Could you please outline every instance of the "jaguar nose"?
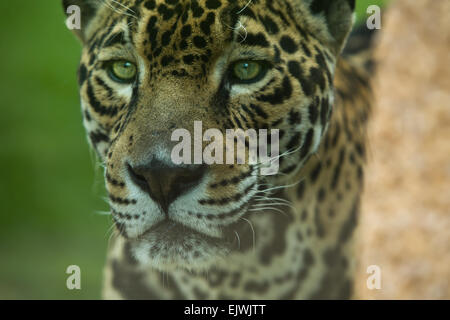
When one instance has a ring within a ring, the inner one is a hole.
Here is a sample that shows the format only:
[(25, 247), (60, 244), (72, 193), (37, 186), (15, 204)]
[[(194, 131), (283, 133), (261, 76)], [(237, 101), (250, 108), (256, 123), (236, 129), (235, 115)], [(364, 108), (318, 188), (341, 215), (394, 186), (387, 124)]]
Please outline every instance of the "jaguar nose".
[(205, 172), (205, 167), (200, 165), (169, 166), (163, 162), (154, 158), (149, 164), (136, 166), (127, 165), (129, 174), (133, 182), (150, 196), (153, 200), (159, 204), (164, 212), (167, 213), (169, 205), (179, 197), (191, 190), (200, 183)]

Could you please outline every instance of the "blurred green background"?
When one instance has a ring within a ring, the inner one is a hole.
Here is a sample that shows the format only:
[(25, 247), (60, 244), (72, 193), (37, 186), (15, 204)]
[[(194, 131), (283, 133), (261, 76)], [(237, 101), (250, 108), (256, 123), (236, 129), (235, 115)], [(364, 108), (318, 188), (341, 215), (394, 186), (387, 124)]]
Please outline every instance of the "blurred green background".
[[(73, 36), (65, 27), (60, 1), (51, 0), (0, 1), (0, 39), (1, 43), (0, 64), (3, 75), (0, 80), (0, 299), (100, 299), (103, 267), (111, 222), (109, 217), (98, 213), (109, 209), (103, 199), (104, 195), (102, 172), (87, 144), (82, 123), (76, 79), (76, 71), (80, 54), (80, 46)], [(73, 263), (81, 268), (81, 290), (67, 290), (66, 285), (66, 268)], [(368, 5), (387, 2), (379, 0), (358, 0), (357, 12), (360, 19), (366, 17), (365, 10)]]

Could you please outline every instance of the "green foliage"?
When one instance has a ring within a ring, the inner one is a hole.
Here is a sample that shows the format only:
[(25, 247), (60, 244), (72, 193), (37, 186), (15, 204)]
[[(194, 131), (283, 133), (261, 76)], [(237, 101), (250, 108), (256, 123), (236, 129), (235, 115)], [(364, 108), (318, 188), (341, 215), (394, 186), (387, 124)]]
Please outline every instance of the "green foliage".
[[(2, 76), (0, 80), (1, 99), (0, 134), (0, 166), (1, 170), (0, 187), (0, 298), (21, 298), (25, 299), (50, 298), (99, 298), (101, 271), (105, 255), (109, 218), (96, 214), (95, 210), (107, 210), (107, 205), (101, 201), (103, 181), (101, 171), (95, 172), (93, 159), (90, 155), (82, 125), (76, 79), (76, 70), (80, 54), (80, 47), (74, 37), (64, 26), (64, 17), (59, 1), (28, 1), (24, 2), (2, 1), (0, 5), (2, 16), (0, 23), (2, 46), (0, 53)], [(78, 264), (82, 272), (82, 291), (67, 291), (65, 284), (67, 265)]]

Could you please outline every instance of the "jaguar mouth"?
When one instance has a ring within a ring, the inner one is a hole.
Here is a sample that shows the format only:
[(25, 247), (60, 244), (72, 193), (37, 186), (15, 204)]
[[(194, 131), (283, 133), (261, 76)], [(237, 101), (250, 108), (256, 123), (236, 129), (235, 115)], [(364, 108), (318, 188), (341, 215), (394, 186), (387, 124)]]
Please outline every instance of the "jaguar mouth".
[(193, 236), (202, 239), (210, 241), (218, 241), (222, 238), (211, 236), (196, 230), (181, 223), (174, 221), (170, 219), (165, 219), (150, 228), (143, 233), (138, 239), (145, 239), (150, 237), (155, 238), (166, 243), (178, 243), (182, 242), (187, 236), (192, 237)]
[[(175, 244), (182, 244), (185, 240), (194, 238), (199, 241), (203, 241), (213, 245), (218, 244), (232, 246), (236, 244), (236, 231), (242, 229), (241, 225), (246, 223), (246, 218), (251, 214), (248, 210), (254, 201), (250, 200), (237, 208), (219, 215), (207, 214), (202, 214), (207, 217), (214, 216), (224, 218), (231, 218), (236, 220), (228, 224), (219, 225), (215, 226), (206, 222), (203, 220), (193, 224), (183, 223), (168, 217), (152, 226), (137, 237), (137, 240), (147, 240), (151, 239), (159, 242)], [(203, 225), (207, 223), (207, 227)]]

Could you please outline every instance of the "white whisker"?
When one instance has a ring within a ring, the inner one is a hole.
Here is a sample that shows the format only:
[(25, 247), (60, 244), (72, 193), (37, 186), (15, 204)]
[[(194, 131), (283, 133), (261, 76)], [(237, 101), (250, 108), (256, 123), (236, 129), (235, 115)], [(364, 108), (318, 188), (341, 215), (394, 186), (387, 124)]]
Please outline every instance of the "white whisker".
[(244, 220), (245, 221), (249, 224), (252, 231), (252, 237), (253, 247), (253, 251), (257, 250), (256, 249), (255, 242), (256, 242), (255, 235), (255, 231), (252, 224), (248, 219), (241, 217), (240, 219)]
[(254, 0), (249, 0), (245, 6), (237, 12), (237, 14), (241, 14), (252, 2)]
[(238, 248), (240, 251), (240, 239), (239, 235), (237, 231), (234, 231), (235, 234), (237, 238), (238, 242)]
[(281, 189), (290, 188), (297, 185), (298, 184), (302, 181), (302, 179), (292, 184), (279, 186), (274, 187), (263, 190), (259, 190), (258, 193), (267, 192), (269, 192), (275, 190)]
[(253, 198), (260, 200), (275, 200), (292, 205), (292, 202), (288, 200), (282, 198), (274, 197), (260, 196), (256, 196)]
[(259, 208), (255, 208), (248, 210), (251, 212), (255, 212), (269, 210), (273, 210), (279, 213), (280, 213), (285, 216), (288, 217), (288, 215), (283, 211), (277, 208), (271, 207), (261, 207)]
[[(115, 0), (102, 0), (101, 2), (105, 5), (112, 10), (117, 13), (126, 15), (135, 18), (133, 19), (138, 19), (138, 18), (135, 12), (128, 7), (121, 3)], [(112, 3), (113, 3), (123, 8), (124, 9), (120, 9), (113, 5)]]
[(95, 211), (93, 212), (99, 215), (111, 215), (111, 212), (109, 211)]

